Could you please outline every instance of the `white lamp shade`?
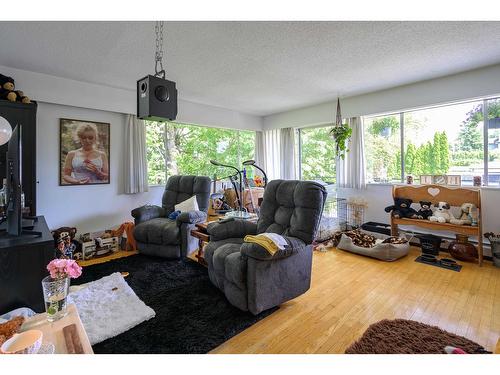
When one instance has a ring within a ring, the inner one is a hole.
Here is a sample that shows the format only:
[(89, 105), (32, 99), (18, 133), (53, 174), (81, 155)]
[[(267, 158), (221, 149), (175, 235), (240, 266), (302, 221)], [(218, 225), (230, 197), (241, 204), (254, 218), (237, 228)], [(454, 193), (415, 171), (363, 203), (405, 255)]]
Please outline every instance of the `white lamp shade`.
[(11, 137), (12, 133), (12, 128), (9, 122), (4, 118), (0, 116), (0, 145), (3, 145), (9, 141)]

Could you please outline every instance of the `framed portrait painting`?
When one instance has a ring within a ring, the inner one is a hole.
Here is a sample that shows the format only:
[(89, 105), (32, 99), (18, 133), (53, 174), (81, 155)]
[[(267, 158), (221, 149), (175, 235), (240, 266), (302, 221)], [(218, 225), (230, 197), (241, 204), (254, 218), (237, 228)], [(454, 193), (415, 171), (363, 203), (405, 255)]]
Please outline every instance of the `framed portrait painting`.
[(106, 184), (110, 184), (110, 170), (109, 166), (110, 144), (110, 124), (106, 123), (60, 118), (60, 162), (59, 185), (63, 186), (80, 185)]

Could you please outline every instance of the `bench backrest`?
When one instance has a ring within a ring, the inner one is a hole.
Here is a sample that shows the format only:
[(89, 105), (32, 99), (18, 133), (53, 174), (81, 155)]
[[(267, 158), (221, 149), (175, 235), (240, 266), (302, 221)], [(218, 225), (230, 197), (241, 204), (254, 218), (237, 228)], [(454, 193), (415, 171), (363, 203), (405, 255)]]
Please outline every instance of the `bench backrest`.
[(421, 185), (417, 186), (409, 185), (393, 185), (393, 198), (408, 198), (417, 203), (420, 201), (429, 201), (435, 203), (443, 201), (448, 203), (452, 206), (456, 206), (460, 207), (463, 203), (473, 203), (476, 207), (481, 208), (480, 188), (449, 187), (438, 185)]

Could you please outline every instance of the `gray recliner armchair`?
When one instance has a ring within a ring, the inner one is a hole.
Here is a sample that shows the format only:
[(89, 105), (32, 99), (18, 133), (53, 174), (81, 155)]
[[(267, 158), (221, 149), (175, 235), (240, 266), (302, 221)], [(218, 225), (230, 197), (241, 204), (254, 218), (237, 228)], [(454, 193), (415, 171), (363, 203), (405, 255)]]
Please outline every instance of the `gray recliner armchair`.
[[(257, 224), (237, 219), (224, 222), (209, 223), (207, 230), (211, 240), (204, 249), (210, 279), (225, 295), (229, 302), (240, 309), (256, 314), (290, 300), (306, 292), (310, 288), (312, 257), (312, 242), (320, 221), (327, 193), (321, 184), (309, 181), (274, 180), (267, 185), (260, 211), (260, 216)], [(254, 243), (243, 243), (244, 236), (250, 234), (259, 234), (266, 232), (276, 233), (285, 237), (288, 246), (272, 255), (266, 249)]]
[[(140, 253), (168, 258), (179, 258), (187, 256), (198, 248), (198, 240), (190, 234), (196, 223), (206, 222), (210, 192), (210, 178), (203, 176), (173, 176), (168, 179), (162, 199), (162, 207), (149, 205), (144, 206), (134, 209), (131, 213), (135, 220), (134, 236)], [(174, 220), (167, 217), (175, 210), (173, 206), (195, 195), (200, 211), (183, 212)]]

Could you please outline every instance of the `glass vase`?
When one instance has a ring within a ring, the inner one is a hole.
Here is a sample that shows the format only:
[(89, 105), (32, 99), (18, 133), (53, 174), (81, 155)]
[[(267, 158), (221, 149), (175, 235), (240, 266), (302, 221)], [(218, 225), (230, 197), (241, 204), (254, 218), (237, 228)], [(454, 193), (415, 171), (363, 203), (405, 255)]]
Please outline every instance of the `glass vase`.
[(47, 316), (47, 321), (52, 322), (58, 320), (65, 316), (67, 313), (66, 306), (67, 308), (67, 296), (69, 291), (70, 279), (67, 277), (54, 279), (47, 275), (42, 281), (42, 285), (46, 310)]

